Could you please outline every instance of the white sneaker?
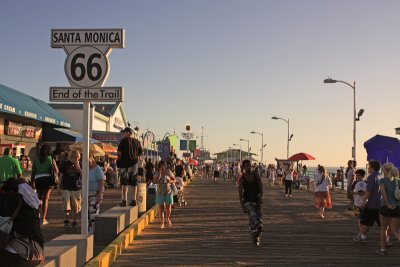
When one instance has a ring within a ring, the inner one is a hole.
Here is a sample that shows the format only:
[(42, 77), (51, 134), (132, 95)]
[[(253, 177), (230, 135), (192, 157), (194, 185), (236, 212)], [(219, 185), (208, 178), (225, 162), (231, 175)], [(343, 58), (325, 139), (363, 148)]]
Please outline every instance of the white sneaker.
[(165, 223), (161, 224), (160, 229), (164, 229), (165, 228), (164, 224)]
[(50, 223), (45, 219), (42, 221), (41, 222), (42, 225), (46, 225)]

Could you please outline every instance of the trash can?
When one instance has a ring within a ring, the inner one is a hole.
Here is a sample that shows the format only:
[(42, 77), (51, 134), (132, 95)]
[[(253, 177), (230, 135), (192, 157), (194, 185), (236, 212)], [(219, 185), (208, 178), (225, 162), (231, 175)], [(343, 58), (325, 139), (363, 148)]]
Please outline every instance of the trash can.
[(146, 209), (148, 210), (152, 208), (155, 204), (156, 196), (156, 184), (151, 183), (148, 187), (147, 190), (147, 196)]
[(138, 212), (146, 212), (146, 183), (138, 183), (137, 201), (138, 208)]

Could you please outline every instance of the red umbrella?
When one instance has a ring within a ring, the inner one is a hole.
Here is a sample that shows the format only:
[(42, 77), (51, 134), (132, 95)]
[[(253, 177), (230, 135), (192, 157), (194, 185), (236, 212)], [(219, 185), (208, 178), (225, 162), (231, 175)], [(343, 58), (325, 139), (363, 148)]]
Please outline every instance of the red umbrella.
[(299, 153), (295, 154), (288, 158), (288, 160), (294, 161), (309, 160), (314, 160), (316, 159), (312, 156), (306, 153), (300, 152), (302, 153)]

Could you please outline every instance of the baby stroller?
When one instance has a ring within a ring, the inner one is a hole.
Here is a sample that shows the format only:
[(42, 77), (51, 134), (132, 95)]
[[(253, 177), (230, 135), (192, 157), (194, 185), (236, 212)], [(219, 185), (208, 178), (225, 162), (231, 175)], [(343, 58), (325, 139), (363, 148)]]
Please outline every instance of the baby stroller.
[(106, 174), (106, 181), (107, 187), (112, 188), (120, 187), (119, 186), (118, 172), (109, 169)]
[(187, 204), (187, 203), (184, 199), (184, 184), (182, 178), (178, 177), (176, 177), (176, 184), (175, 182), (178, 192), (178, 194), (176, 195), (174, 195), (174, 202), (177, 202), (179, 206), (179, 207), (188, 205)]

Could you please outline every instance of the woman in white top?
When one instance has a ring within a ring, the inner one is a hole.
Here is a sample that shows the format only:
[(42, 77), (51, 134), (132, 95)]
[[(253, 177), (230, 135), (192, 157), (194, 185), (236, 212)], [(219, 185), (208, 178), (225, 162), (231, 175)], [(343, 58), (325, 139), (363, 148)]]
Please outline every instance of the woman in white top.
[(324, 209), (327, 208), (332, 208), (332, 204), (330, 195), (329, 190), (332, 185), (332, 184), (331, 180), (324, 167), (323, 166), (319, 166), (317, 172), (314, 183), (315, 188), (315, 192), (314, 197), (315, 207), (318, 209), (319, 215), (323, 220), (324, 216)]
[(268, 172), (268, 177), (271, 183), (271, 186), (274, 187), (276, 177), (277, 173), (276, 175), (276, 170), (273, 164), (269, 169)]
[(285, 184), (285, 191), (286, 197), (292, 197), (292, 191), (293, 175), (294, 169), (290, 166), (288, 170), (285, 172), (285, 176), (284, 180)]

